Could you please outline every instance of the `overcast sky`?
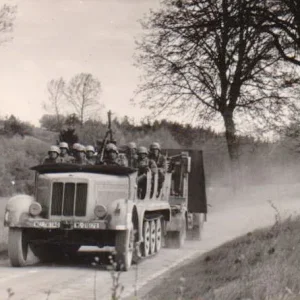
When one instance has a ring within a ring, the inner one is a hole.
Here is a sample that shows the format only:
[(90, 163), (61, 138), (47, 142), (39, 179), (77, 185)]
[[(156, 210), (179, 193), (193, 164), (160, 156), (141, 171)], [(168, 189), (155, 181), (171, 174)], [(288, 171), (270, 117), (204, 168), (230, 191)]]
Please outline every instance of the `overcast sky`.
[(133, 66), (134, 40), (142, 31), (137, 20), (142, 18), (149, 9), (158, 7), (158, 0), (21, 0), (0, 0), (1, 7), (4, 3), (17, 4), (18, 10), (12, 42), (0, 47), (0, 96), (1, 102), (0, 113), (2, 117), (13, 114), (21, 119), (26, 120), (38, 125), (38, 121), (45, 112), (41, 103), (47, 99), (46, 85), (48, 81), (54, 78), (62, 77), (68, 80), (74, 75), (81, 72), (89, 72), (99, 79), (102, 85), (102, 93), (100, 102), (120, 116), (128, 115), (136, 118), (140, 115), (145, 115), (138, 107), (133, 107), (128, 103), (138, 83), (138, 70)]

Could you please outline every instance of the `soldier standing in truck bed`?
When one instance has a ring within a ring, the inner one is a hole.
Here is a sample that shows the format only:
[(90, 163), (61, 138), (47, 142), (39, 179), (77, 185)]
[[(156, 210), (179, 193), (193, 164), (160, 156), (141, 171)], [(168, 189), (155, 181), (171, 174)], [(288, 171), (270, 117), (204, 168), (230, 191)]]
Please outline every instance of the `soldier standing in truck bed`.
[[(147, 171), (151, 171), (153, 175), (157, 173), (157, 168), (156, 164), (152, 159), (148, 158), (148, 149), (142, 146), (137, 149), (138, 160), (137, 158), (138, 175), (137, 179), (138, 185), (138, 197), (143, 200), (146, 194), (147, 182)], [(153, 179), (152, 181), (152, 191), (153, 189)], [(152, 179), (154, 178), (152, 175)]]
[(155, 142), (150, 145), (150, 151), (149, 158), (151, 158), (156, 163), (158, 171), (158, 191), (160, 192), (161, 189), (164, 181), (165, 179), (165, 175), (167, 171), (167, 161), (165, 156), (161, 154), (161, 147), (159, 143)]

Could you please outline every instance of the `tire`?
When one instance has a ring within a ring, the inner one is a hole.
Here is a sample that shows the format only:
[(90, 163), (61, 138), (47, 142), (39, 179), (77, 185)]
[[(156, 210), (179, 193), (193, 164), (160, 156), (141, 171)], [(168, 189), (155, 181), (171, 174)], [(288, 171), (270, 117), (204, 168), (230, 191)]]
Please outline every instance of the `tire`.
[(149, 221), (144, 221), (143, 231), (143, 235), (142, 252), (142, 256), (146, 257), (149, 256), (150, 250), (151, 233), (150, 229), (150, 225)]
[(160, 218), (156, 220), (155, 233), (155, 240), (156, 238), (155, 247), (155, 251), (156, 253), (160, 251), (162, 243), (162, 219)]
[(8, 255), (12, 266), (15, 267), (23, 267), (25, 266), (34, 264), (39, 262), (39, 260), (35, 255), (32, 250), (31, 246), (29, 242), (28, 235), (24, 229), (18, 228), (9, 228), (8, 245)]
[(150, 222), (149, 220), (150, 228), (150, 254), (154, 254), (156, 249), (156, 225), (155, 220), (151, 220)]
[(132, 264), (134, 248), (134, 228), (133, 223), (131, 223), (131, 227), (127, 230), (123, 231), (118, 231), (116, 235), (116, 242), (115, 246), (116, 254), (116, 266), (118, 271), (128, 271), (130, 268)]

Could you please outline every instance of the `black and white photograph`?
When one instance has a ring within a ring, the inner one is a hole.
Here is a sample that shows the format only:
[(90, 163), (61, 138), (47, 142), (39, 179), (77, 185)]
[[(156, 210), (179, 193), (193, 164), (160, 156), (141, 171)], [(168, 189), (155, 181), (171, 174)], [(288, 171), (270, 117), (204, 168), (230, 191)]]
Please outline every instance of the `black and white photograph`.
[(300, 300), (300, 0), (0, 0), (0, 300), (286, 300)]

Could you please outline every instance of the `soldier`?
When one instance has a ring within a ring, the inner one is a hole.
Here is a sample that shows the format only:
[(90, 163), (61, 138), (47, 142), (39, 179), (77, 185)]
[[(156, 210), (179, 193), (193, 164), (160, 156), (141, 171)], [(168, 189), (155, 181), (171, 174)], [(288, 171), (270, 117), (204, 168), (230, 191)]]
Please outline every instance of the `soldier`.
[(52, 164), (61, 163), (62, 161), (62, 160), (59, 155), (60, 155), (60, 150), (58, 146), (52, 145), (49, 150), (48, 152), (48, 156), (44, 159), (43, 164)]
[(108, 143), (105, 149), (106, 152), (106, 156), (103, 162), (101, 163), (104, 165), (112, 165), (121, 166), (125, 166), (125, 164), (123, 160), (119, 158), (119, 153), (118, 149), (116, 145), (112, 143)]
[(96, 161), (95, 149), (94, 148), (92, 145), (88, 145), (87, 147), (86, 145), (86, 158), (88, 162), (88, 164), (93, 165), (95, 165)]
[[(137, 150), (138, 160), (137, 158), (138, 175), (137, 179), (138, 185), (138, 197), (143, 200), (146, 194), (147, 182), (147, 173), (150, 169), (153, 175), (157, 173), (157, 168), (156, 164), (153, 160), (148, 158), (148, 151), (146, 147), (140, 146)], [(153, 188), (153, 179), (152, 181), (152, 190), (151, 194), (152, 196)]]
[(74, 160), (74, 158), (68, 154), (69, 148), (68, 144), (66, 142), (62, 142), (59, 144), (60, 152), (60, 156), (63, 163), (72, 163)]
[(86, 158), (86, 150), (84, 146), (79, 144), (78, 146), (76, 145), (74, 156), (74, 160), (73, 163), (83, 165), (87, 165), (88, 163), (87, 159)]
[(137, 164), (139, 172), (140, 173), (145, 173), (149, 170), (151, 170), (154, 174), (157, 173), (157, 167), (156, 163), (152, 159), (148, 158), (148, 151), (146, 147), (142, 146), (138, 148), (137, 153)]
[(77, 149), (80, 145), (80, 143), (75, 143), (72, 145), (72, 149), (70, 154), (71, 154), (74, 158), (76, 154), (75, 154)]
[(132, 168), (136, 168), (138, 167), (137, 162), (138, 157), (137, 154), (137, 148), (136, 143), (132, 142), (131, 141), (128, 145), (127, 151), (126, 155), (127, 153), (128, 166)]
[(159, 143), (155, 142), (150, 145), (150, 152), (149, 157), (153, 160), (154, 160), (157, 166), (158, 170), (158, 191), (160, 192), (161, 189), (164, 181), (165, 179), (165, 174), (167, 171), (167, 161), (165, 156), (161, 154), (161, 147)]

